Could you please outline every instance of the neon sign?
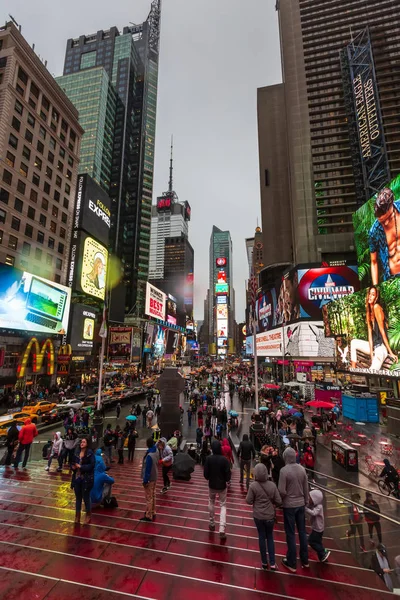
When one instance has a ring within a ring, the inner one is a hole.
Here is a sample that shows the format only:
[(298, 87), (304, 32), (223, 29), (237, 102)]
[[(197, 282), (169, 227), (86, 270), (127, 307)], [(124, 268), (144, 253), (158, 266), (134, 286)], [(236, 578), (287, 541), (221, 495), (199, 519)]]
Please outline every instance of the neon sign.
[(44, 340), (41, 350), (37, 338), (33, 337), (28, 343), (22, 357), (21, 362), (17, 369), (17, 377), (22, 379), (25, 375), (26, 367), (32, 350), (32, 372), (37, 374), (41, 370), (45, 356), (47, 359), (47, 375), (54, 375), (54, 369), (55, 355), (53, 342), (49, 339)]

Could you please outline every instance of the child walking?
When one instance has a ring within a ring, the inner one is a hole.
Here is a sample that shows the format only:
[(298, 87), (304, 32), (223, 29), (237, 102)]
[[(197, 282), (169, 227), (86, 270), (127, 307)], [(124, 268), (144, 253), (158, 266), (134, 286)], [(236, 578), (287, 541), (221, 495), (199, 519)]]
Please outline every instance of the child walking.
[(318, 555), (320, 562), (325, 562), (329, 559), (330, 552), (324, 548), (323, 544), (324, 522), (323, 494), (320, 490), (316, 489), (310, 492), (310, 505), (305, 507), (306, 512), (310, 516), (312, 531), (308, 538), (308, 543)]

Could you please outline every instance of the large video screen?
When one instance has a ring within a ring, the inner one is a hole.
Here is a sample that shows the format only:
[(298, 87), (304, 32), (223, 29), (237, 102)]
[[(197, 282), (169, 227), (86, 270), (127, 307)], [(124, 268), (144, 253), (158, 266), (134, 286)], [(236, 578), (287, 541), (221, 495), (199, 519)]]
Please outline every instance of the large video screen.
[(97, 298), (104, 301), (108, 262), (108, 250), (101, 244), (91, 237), (82, 232), (79, 236), (77, 245), (78, 249), (78, 259), (74, 277), (75, 281), (74, 286), (76, 290)]
[(108, 354), (110, 362), (129, 362), (131, 358), (132, 344), (132, 327), (110, 327), (109, 334)]
[(399, 175), (354, 213), (353, 217), (359, 276), (362, 287), (378, 284), (387, 280), (391, 277), (400, 275), (400, 175)]
[(287, 357), (316, 357), (333, 358), (334, 354), (334, 340), (330, 338), (325, 337), (324, 325), (322, 321), (309, 321), (286, 325), (273, 330), (256, 335), (257, 356), (286, 358)]
[(76, 198), (74, 229), (82, 229), (101, 243), (108, 246), (111, 223), (111, 200), (104, 190), (91, 178), (86, 174), (78, 176)]
[(70, 343), (73, 351), (88, 351), (92, 350), (94, 342), (94, 331), (97, 314), (93, 307), (80, 304), (74, 304), (72, 307), (72, 317), (70, 331)]
[(338, 368), (356, 373), (369, 373), (390, 376), (400, 376), (400, 370), (399, 358), (400, 352), (400, 278), (392, 278), (377, 286), (372, 286), (362, 291), (332, 303), (326, 307), (326, 334), (336, 337), (337, 348)]
[(67, 334), (71, 294), (71, 289), (25, 271), (21, 271), (12, 267), (0, 264), (0, 329), (18, 330), (36, 333), (57, 334)]

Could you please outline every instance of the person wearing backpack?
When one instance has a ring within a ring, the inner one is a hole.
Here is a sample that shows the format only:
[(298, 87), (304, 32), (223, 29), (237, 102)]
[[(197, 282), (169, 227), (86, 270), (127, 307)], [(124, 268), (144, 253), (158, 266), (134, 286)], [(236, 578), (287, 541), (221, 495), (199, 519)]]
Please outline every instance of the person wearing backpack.
[[(268, 480), (268, 474), (266, 466), (260, 462), (254, 469), (254, 476), (255, 480), (250, 486), (247, 493), (246, 499), (246, 503), (253, 506), (253, 517), (258, 533), (262, 568), (267, 571), (268, 565), (268, 558), (269, 555), (269, 568), (272, 570), (277, 570), (277, 566), (275, 560), (275, 550), (273, 534), (275, 519), (275, 507), (282, 505), (282, 500), (276, 485), (271, 481)], [(267, 557), (267, 546), (268, 548), (268, 555)]]
[[(360, 549), (365, 553), (365, 545), (363, 531), (363, 523), (364, 517), (362, 511), (362, 509), (355, 504), (351, 503), (348, 508), (350, 529), (346, 531), (346, 536), (349, 538), (355, 534), (357, 530), (360, 542)], [(361, 500), (360, 494), (356, 493), (351, 496), (352, 501), (359, 504)]]

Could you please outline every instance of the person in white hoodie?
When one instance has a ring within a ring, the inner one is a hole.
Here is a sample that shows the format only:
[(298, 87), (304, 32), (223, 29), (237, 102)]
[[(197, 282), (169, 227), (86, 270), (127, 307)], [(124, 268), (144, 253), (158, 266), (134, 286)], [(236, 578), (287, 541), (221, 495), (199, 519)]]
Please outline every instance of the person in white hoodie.
[(305, 507), (305, 511), (310, 517), (312, 531), (308, 538), (308, 543), (314, 550), (317, 554), (320, 562), (325, 562), (329, 559), (330, 552), (325, 549), (322, 542), (325, 524), (324, 522), (323, 493), (318, 489), (314, 489), (309, 493), (310, 499), (309, 505)]
[(49, 459), (45, 470), (49, 472), (53, 458), (58, 459), (59, 467), (58, 465), (57, 471), (62, 471), (62, 455), (61, 453), (63, 445), (63, 441), (61, 437), (61, 432), (56, 432), (54, 435), (53, 443)]

